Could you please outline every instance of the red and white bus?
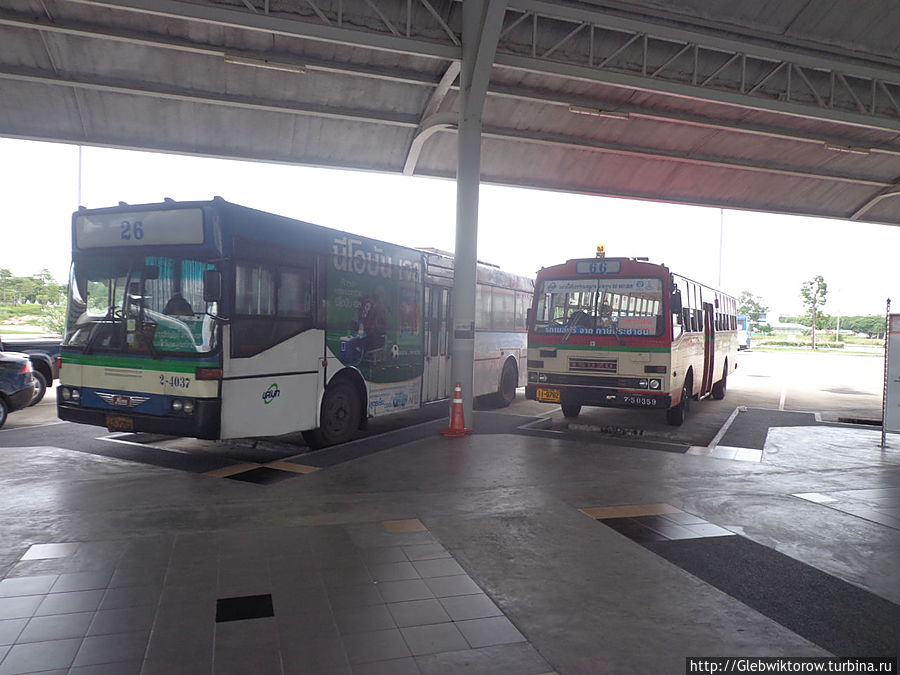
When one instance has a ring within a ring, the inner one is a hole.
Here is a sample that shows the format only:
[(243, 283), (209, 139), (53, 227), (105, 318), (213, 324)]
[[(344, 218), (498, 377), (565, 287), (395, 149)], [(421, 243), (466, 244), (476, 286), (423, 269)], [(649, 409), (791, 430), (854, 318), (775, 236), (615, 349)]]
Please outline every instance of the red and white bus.
[(528, 381), (525, 398), (561, 405), (565, 418), (576, 418), (583, 406), (665, 410), (669, 424), (682, 425), (691, 400), (705, 398), (724, 399), (728, 375), (736, 369), (737, 340), (736, 299), (726, 294), (671, 272), (666, 266), (648, 263), (645, 258), (593, 258), (572, 260), (539, 270), (528, 332)]

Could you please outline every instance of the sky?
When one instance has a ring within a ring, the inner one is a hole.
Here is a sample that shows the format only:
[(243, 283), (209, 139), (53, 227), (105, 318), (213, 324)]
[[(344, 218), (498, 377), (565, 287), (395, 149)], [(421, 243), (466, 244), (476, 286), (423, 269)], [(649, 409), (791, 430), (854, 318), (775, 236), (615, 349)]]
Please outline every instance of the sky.
[[(578, 257), (593, 257), (597, 244), (604, 244), (608, 256), (646, 256), (678, 273), (737, 296), (746, 290), (762, 298), (771, 315), (804, 313), (800, 290), (804, 282), (822, 274), (828, 286), (826, 314), (884, 314), (886, 298), (895, 298), (894, 311), (900, 309), (900, 275), (896, 274), (900, 227), (659, 203), (487, 185), (481, 185), (479, 210), (478, 259), (530, 277), (539, 269)], [(403, 176), (87, 147), (0, 138), (0, 181), (4, 218), (0, 230), (0, 266), (19, 276), (29, 276), (46, 267), (58, 281), (68, 279), (71, 214), (80, 204), (89, 208), (159, 202), (168, 197), (177, 200), (206, 200), (218, 195), (231, 202), (407, 246), (434, 247), (452, 252), (455, 246), (456, 189), (454, 181)]]

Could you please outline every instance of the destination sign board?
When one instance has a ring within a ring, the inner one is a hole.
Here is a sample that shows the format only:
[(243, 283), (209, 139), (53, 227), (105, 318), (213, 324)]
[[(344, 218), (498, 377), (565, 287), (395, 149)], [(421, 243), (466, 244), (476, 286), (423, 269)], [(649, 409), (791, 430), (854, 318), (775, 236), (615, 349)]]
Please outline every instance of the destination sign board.
[(165, 245), (203, 244), (203, 213), (201, 208), (150, 211), (114, 212), (75, 215), (74, 226), (75, 246), (79, 249)]
[(580, 261), (576, 262), (576, 273), (589, 275), (616, 274), (620, 273), (621, 269), (621, 261), (597, 259), (589, 261)]

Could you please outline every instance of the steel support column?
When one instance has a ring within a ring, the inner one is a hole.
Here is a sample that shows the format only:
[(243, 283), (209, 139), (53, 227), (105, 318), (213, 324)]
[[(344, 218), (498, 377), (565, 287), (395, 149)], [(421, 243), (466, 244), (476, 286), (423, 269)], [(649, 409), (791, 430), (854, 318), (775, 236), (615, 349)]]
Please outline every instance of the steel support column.
[(507, 4), (506, 0), (466, 0), (462, 5), (462, 60), (460, 76), (460, 102), (458, 132), (457, 210), (453, 305), (453, 339), (451, 373), (452, 382), (462, 384), (465, 418), (468, 425), (472, 424), (477, 234), (481, 147), (482, 113), (493, 62)]

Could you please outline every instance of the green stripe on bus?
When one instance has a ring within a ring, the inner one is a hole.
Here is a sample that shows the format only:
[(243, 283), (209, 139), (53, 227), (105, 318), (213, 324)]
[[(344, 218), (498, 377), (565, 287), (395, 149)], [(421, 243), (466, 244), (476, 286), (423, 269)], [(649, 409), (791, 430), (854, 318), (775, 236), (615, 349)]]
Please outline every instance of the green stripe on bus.
[(671, 352), (671, 347), (647, 347), (625, 346), (607, 346), (568, 345), (550, 344), (529, 344), (528, 349), (548, 349), (569, 350), (592, 351), (625, 352), (638, 352), (667, 353)]
[(135, 369), (140, 370), (193, 373), (197, 367), (220, 367), (214, 362), (199, 362), (158, 360), (142, 358), (116, 357), (112, 356), (75, 354), (63, 353), (62, 358), (63, 364), (67, 363), (77, 365)]

